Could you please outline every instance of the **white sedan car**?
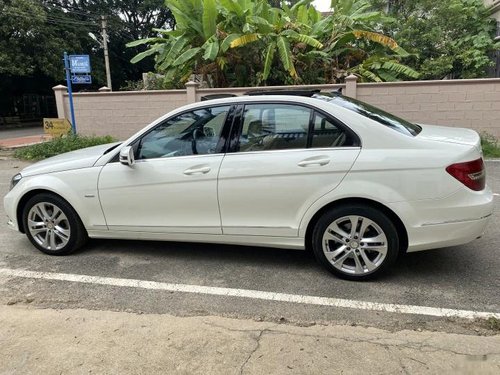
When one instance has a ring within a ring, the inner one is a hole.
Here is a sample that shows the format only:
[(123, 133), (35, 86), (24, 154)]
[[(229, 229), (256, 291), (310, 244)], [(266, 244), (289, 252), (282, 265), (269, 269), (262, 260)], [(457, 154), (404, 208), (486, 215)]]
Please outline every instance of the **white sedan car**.
[(360, 280), (378, 275), (394, 264), (398, 254), (464, 244), (481, 236), (492, 213), (492, 191), (487, 187), (479, 135), (468, 129), (413, 124), (369, 105), (340, 95), (329, 96), (296, 91), (291, 95), (254, 95), (206, 101), (182, 107), (158, 119), (123, 143), (89, 148), (57, 156), (27, 167), (14, 177), (4, 203), (10, 225), (27, 236), (34, 246), (49, 255), (67, 254), (82, 246), (88, 238), (160, 240), (220, 243), (300, 249), (311, 248), (319, 262), (336, 275), (347, 279)]

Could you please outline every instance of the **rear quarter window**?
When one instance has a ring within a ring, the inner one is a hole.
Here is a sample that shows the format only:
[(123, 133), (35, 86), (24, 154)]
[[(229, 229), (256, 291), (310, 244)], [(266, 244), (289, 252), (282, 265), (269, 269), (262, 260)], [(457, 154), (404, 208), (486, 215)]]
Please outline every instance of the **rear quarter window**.
[(361, 115), (399, 132), (411, 136), (416, 136), (421, 132), (422, 128), (416, 124), (410, 122), (371, 105), (345, 96), (340, 95), (326, 99), (330, 102), (357, 113)]

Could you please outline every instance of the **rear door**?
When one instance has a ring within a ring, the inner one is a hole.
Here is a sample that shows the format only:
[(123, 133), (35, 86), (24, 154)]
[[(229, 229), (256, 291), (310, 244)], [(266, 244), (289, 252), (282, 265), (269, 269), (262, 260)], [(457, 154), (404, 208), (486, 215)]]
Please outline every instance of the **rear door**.
[(336, 187), (351, 168), (360, 151), (359, 139), (344, 126), (328, 116), (312, 108), (300, 104), (274, 103), (246, 104), (240, 108), (234, 131), (231, 149), (223, 159), (219, 174), (218, 191), (223, 233), (231, 235), (251, 235), (297, 237), (300, 221), (308, 207), (319, 198)]

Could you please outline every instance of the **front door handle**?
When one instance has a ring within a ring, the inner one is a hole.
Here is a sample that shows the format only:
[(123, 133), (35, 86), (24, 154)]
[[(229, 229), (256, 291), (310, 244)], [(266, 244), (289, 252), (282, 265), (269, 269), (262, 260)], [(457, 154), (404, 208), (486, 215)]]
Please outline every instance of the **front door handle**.
[(299, 162), (298, 165), (298, 166), (302, 167), (306, 167), (316, 165), (323, 166), (329, 164), (330, 160), (329, 158), (323, 158), (319, 159), (307, 159)]
[(210, 172), (211, 168), (207, 166), (203, 167), (195, 167), (187, 169), (184, 172), (185, 175), (204, 174)]

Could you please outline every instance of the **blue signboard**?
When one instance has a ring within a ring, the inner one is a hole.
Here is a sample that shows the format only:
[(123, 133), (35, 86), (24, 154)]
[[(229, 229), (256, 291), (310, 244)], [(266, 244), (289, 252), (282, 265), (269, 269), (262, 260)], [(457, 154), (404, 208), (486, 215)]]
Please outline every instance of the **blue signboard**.
[(87, 74), (83, 75), (72, 75), (71, 78), (71, 82), (74, 84), (91, 84), (92, 82), (91, 76)]
[(89, 55), (69, 55), (69, 62), (71, 73), (76, 74), (74, 73), (78, 74), (83, 73), (83, 74), (90, 73), (91, 71)]

